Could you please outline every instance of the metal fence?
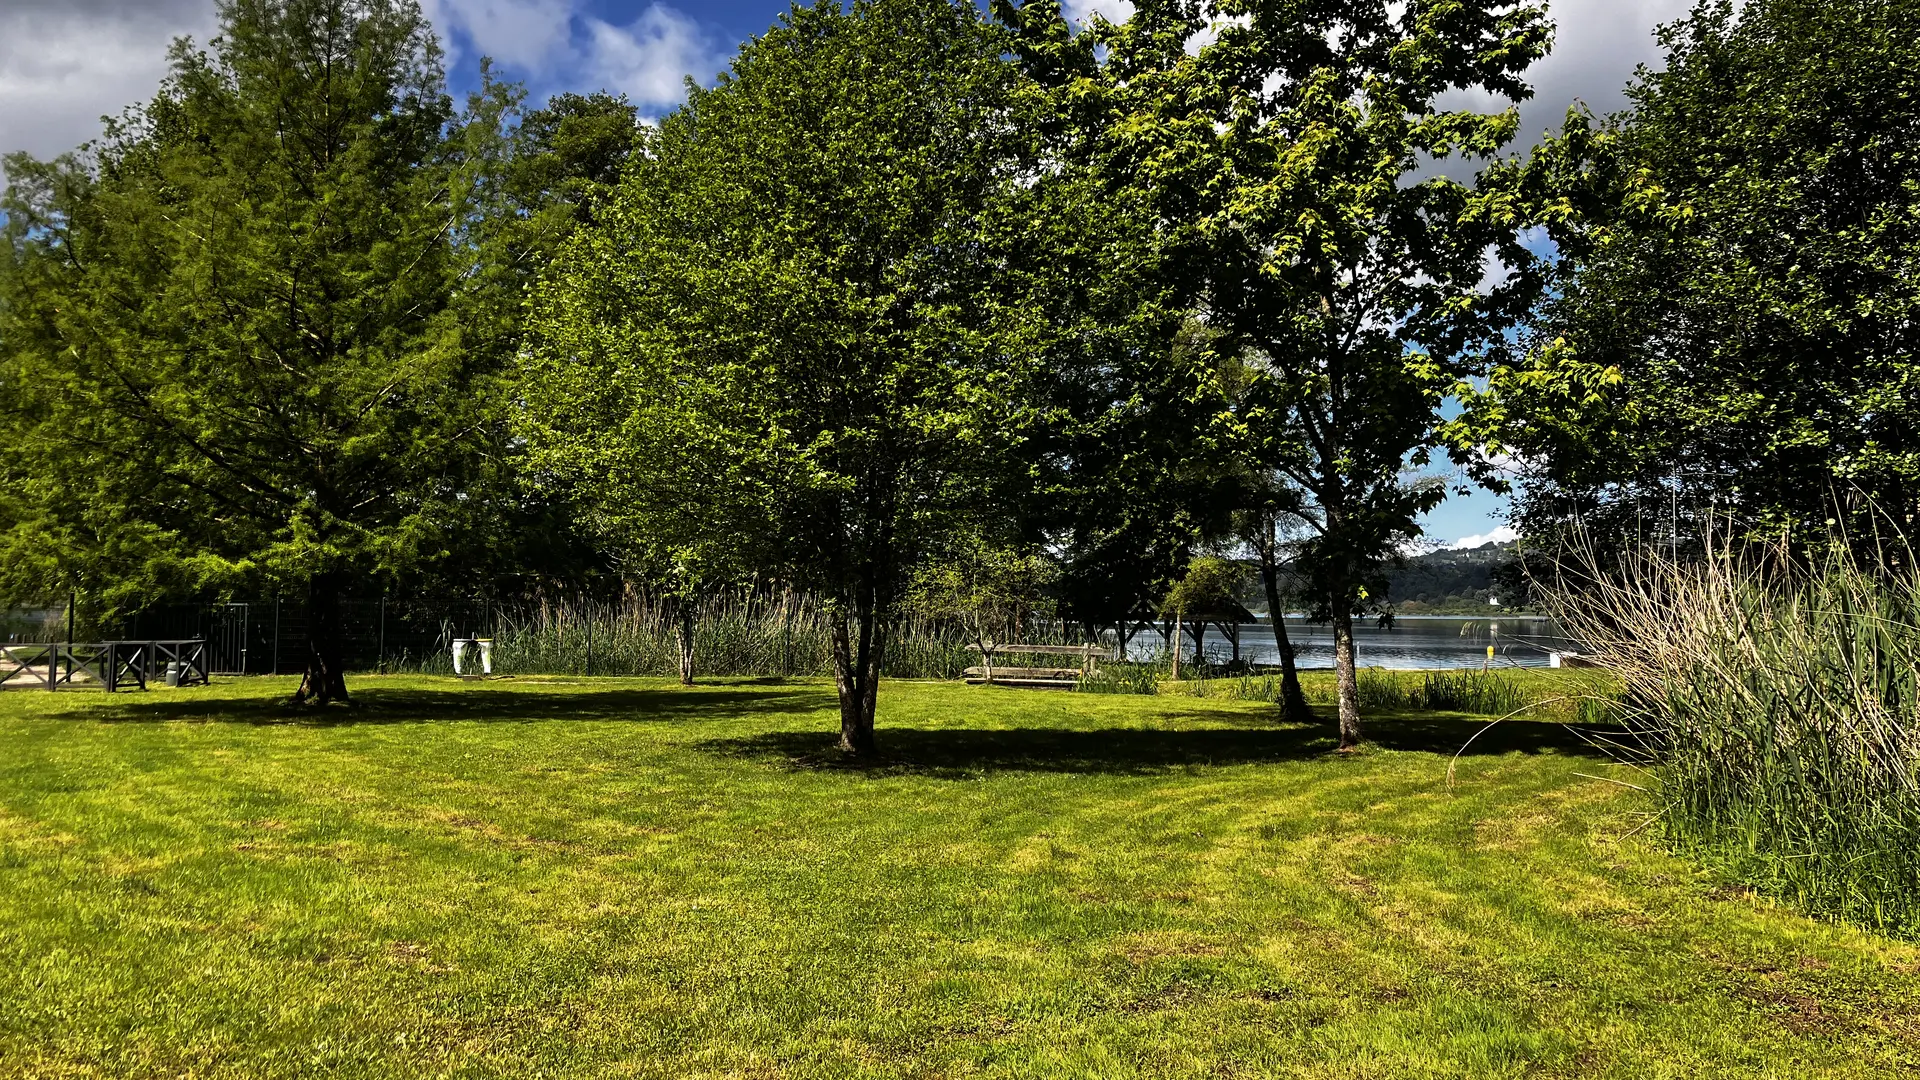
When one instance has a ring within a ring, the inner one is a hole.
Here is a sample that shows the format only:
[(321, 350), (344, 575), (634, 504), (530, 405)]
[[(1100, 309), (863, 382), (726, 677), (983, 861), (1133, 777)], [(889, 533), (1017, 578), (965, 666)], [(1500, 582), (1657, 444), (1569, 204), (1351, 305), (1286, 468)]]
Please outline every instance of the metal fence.
[[(270, 599), (207, 605), (168, 605), (145, 610), (127, 619), (118, 636), (128, 639), (201, 639), (206, 640), (211, 674), (298, 674), (307, 668), (308, 631), (305, 604), (292, 600)], [(343, 662), (349, 670), (418, 669), (446, 656), (453, 637), (492, 636), (499, 621), (499, 608), (488, 602), (418, 602), (378, 598), (341, 602)]]

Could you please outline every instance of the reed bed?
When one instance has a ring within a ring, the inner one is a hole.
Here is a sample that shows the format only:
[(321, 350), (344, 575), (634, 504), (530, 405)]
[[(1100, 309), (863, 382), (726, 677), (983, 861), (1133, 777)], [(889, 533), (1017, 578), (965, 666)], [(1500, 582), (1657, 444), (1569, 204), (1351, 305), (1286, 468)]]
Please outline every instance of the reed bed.
[(1820, 913), (1906, 936), (1920, 931), (1920, 579), (1909, 551), (1859, 558), (1840, 545), (1811, 557), (1778, 549), (1721, 545), (1699, 560), (1683, 562), (1657, 550), (1638, 550), (1606, 566), (1589, 554), (1563, 561), (1553, 593), (1556, 618), (1622, 680), (1624, 717), (1663, 802), (1663, 819), (1675, 840), (1722, 865), (1740, 879)]
[[(493, 637), (493, 666), (497, 674), (679, 676), (680, 669), (679, 618), (673, 605), (636, 595), (617, 602), (549, 602), (497, 615)], [(805, 597), (738, 594), (707, 598), (696, 605), (693, 627), (695, 676), (832, 676), (831, 633), (824, 610)], [(912, 618), (899, 621), (885, 640), (882, 673), (893, 678), (955, 679), (976, 659), (957, 629)], [(425, 654), (388, 663), (389, 669), (442, 675), (450, 672), (450, 630)]]

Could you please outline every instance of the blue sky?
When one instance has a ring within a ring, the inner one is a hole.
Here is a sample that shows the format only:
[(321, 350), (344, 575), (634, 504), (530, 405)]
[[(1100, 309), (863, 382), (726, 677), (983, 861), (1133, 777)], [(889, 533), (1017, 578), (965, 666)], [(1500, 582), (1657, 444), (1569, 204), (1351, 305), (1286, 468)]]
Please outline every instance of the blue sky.
[[(789, 5), (762, 0), (420, 0), (448, 47), (450, 81), (457, 92), (474, 86), (480, 56), (492, 55), (508, 77), (524, 81), (539, 98), (560, 90), (625, 92), (649, 116), (661, 116), (681, 100), (685, 76), (709, 83), (741, 42), (771, 26)], [(164, 73), (166, 45), (175, 35), (210, 36), (214, 21), (214, 0), (0, 0), (0, 154), (20, 149), (45, 157), (68, 150), (99, 133), (99, 117), (150, 96)], [(1569, 105), (1580, 99), (1600, 113), (1618, 108), (1635, 64), (1657, 62), (1651, 29), (1686, 13), (1690, 0), (1555, 0), (1550, 7), (1560, 26), (1554, 54), (1529, 73), (1537, 95), (1522, 111), (1522, 135), (1530, 141), (1559, 122)], [(1451, 499), (1427, 521), (1429, 536), (1441, 543), (1492, 532), (1504, 501), (1485, 493)], [(1070, 13), (1124, 15), (1125, 0), (1066, 0)]]

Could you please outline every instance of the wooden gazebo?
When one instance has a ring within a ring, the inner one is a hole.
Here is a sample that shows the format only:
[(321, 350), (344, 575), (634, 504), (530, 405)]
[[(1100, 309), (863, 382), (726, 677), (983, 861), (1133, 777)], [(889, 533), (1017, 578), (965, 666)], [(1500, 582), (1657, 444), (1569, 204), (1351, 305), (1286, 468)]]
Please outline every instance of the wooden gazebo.
[[(1231, 661), (1237, 664), (1240, 659), (1240, 633), (1242, 626), (1257, 622), (1251, 611), (1236, 601), (1228, 600), (1203, 610), (1189, 610), (1180, 621), (1182, 639), (1191, 641), (1195, 657), (1204, 663), (1204, 642), (1209, 628), (1217, 629), (1231, 643)], [(1119, 627), (1120, 651), (1124, 656), (1132, 638), (1142, 632), (1158, 633), (1167, 651), (1172, 653), (1175, 621), (1173, 617), (1141, 606)]]

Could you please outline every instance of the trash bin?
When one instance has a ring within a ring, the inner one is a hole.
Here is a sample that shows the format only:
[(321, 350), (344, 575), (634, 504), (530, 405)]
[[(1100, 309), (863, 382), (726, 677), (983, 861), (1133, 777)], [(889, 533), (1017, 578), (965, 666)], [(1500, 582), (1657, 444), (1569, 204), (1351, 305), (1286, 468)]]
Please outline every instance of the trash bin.
[(168, 662), (164, 677), (166, 686), (176, 688), (180, 685), (183, 669), (183, 665), (177, 660)]

